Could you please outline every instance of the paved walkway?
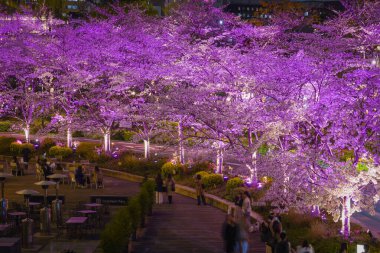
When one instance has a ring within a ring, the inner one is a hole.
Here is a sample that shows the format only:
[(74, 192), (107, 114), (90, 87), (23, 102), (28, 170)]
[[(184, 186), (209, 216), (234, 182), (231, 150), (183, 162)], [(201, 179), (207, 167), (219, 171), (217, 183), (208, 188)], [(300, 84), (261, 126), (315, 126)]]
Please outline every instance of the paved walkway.
[[(144, 236), (134, 243), (133, 253), (175, 253), (179, 252), (190, 253), (219, 253), (223, 252), (223, 242), (221, 236), (221, 228), (226, 215), (223, 211), (210, 206), (196, 206), (196, 200), (176, 194), (172, 205), (166, 204), (154, 206), (154, 215), (149, 219)], [(265, 245), (259, 241), (259, 233), (252, 233), (250, 243), (250, 253), (265, 253)]]

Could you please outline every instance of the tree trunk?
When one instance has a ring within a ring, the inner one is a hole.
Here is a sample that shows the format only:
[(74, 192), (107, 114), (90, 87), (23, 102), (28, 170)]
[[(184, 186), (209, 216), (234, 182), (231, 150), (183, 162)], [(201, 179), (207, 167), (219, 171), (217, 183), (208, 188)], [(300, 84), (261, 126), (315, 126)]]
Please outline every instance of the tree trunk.
[(183, 143), (183, 130), (182, 121), (181, 119), (178, 123), (178, 132), (179, 148), (179, 160), (180, 164), (185, 164), (185, 160), (184, 156), (185, 151)]
[(29, 125), (25, 125), (27, 126), (22, 130), (24, 130), (26, 142), (29, 143), (30, 141), (30, 126)]
[(108, 153), (111, 151), (111, 139), (110, 141), (111, 134), (109, 129), (107, 129), (104, 134), (104, 150), (107, 154)]
[(148, 159), (150, 156), (150, 140), (148, 139), (149, 140), (144, 140), (144, 155), (145, 159)]
[(71, 148), (72, 146), (72, 134), (70, 126), (67, 130), (67, 147)]
[(350, 196), (344, 196), (343, 199), (342, 216), (341, 214), (342, 221), (342, 225), (341, 232), (345, 238), (348, 238), (350, 235), (350, 226), (351, 208), (351, 200)]
[(313, 205), (312, 208), (312, 215), (317, 216), (317, 217), (320, 216), (320, 209), (319, 205)]
[(216, 166), (216, 173), (221, 174), (222, 174), (223, 170), (223, 161), (224, 151), (222, 146), (220, 142), (219, 145), (217, 149)]
[(257, 184), (258, 183), (257, 166), (257, 151), (254, 151), (252, 154), (252, 161), (251, 161), (252, 163), (250, 171), (251, 173), (250, 177), (251, 181), (253, 184)]

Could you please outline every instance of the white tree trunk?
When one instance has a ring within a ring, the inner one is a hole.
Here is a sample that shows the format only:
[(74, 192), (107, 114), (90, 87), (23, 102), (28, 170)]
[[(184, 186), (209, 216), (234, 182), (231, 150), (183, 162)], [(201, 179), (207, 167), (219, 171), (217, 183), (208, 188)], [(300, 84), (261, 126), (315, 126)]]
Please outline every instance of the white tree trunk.
[(185, 164), (185, 151), (183, 141), (183, 130), (182, 121), (181, 119), (178, 123), (178, 132), (179, 150), (179, 161), (181, 164)]
[(71, 148), (72, 146), (72, 132), (70, 126), (67, 130), (67, 147)]
[(27, 126), (23, 129), (24, 131), (26, 142), (29, 143), (30, 141), (30, 127), (29, 125), (25, 125)]
[(216, 173), (221, 174), (222, 174), (223, 170), (223, 161), (224, 151), (222, 146), (219, 142), (219, 147), (217, 149), (216, 166)]
[(106, 130), (104, 134), (104, 150), (107, 154), (108, 153), (111, 151), (111, 141), (110, 139), (111, 135), (110, 130)]
[(343, 199), (342, 216), (341, 214), (342, 224), (341, 232), (345, 238), (348, 238), (350, 235), (350, 226), (351, 208), (351, 200), (350, 196), (344, 196)]
[(251, 178), (250, 178), (252, 183), (255, 184), (259, 183), (258, 182), (257, 167), (257, 151), (254, 151), (252, 154), (252, 159), (251, 163), (252, 161), (251, 172)]
[(319, 205), (313, 205), (312, 208), (312, 214), (316, 216), (320, 216), (320, 209)]
[(150, 156), (150, 143), (149, 138), (148, 140), (144, 140), (144, 155), (145, 159), (148, 159)]

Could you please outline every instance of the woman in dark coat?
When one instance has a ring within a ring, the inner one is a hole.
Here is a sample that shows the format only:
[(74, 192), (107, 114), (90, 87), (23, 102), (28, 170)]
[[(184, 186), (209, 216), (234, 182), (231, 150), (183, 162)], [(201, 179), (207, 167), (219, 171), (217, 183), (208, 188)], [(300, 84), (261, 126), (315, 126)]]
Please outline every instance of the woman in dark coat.
[(227, 253), (231, 253), (235, 252), (236, 243), (237, 235), (237, 227), (233, 217), (231, 214), (228, 214), (222, 228), (222, 235), (224, 242), (225, 252)]
[(84, 186), (85, 184), (85, 178), (82, 167), (83, 166), (79, 165), (75, 172), (75, 179), (78, 184)]
[(158, 204), (162, 204), (163, 202), (163, 185), (164, 183), (162, 177), (160, 173), (158, 173), (155, 179), (156, 187), (156, 203)]

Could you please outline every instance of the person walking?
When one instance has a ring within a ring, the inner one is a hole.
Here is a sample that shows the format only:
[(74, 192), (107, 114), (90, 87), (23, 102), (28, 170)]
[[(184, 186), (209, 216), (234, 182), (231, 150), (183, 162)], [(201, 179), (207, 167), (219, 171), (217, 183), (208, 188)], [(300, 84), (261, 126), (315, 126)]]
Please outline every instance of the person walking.
[(202, 202), (204, 206), (205, 204), (206, 206), (206, 202), (204, 194), (204, 189), (201, 178), (201, 175), (197, 174), (196, 177), (195, 182), (195, 186), (197, 198), (197, 201), (198, 205), (201, 205)]
[(250, 226), (250, 225), (244, 217), (240, 220), (240, 221), (237, 227), (236, 241), (235, 252), (240, 253), (247, 253), (249, 244), (248, 242), (249, 238), (248, 233)]
[(158, 173), (155, 179), (156, 187), (156, 203), (158, 204), (162, 204), (163, 202), (163, 180), (161, 174), (162, 173)]
[(300, 253), (314, 253), (314, 250), (311, 244), (309, 244), (307, 240), (304, 240), (302, 244), (303, 245), (297, 246), (297, 251), (295, 252)]
[(244, 193), (244, 197), (243, 201), (242, 210), (243, 219), (245, 219), (245, 223), (248, 228), (251, 233), (253, 231), (253, 227), (251, 223), (251, 211), (252, 213), (251, 204), (251, 200), (250, 195), (248, 191), (245, 191)]
[(236, 243), (237, 229), (236, 224), (232, 215), (230, 214), (228, 214), (224, 223), (223, 222), (222, 231), (222, 236), (224, 243), (225, 252), (228, 253), (234, 253), (235, 251)]
[(241, 191), (235, 198), (235, 202), (234, 200), (235, 206), (235, 213), (234, 211), (235, 216), (235, 220), (240, 220), (242, 217), (242, 209), (244, 198), (243, 194)]
[(103, 185), (103, 175), (98, 166), (95, 166), (94, 169), (93, 175), (93, 179), (96, 185), (96, 189), (100, 187), (104, 188)]
[(168, 174), (165, 185), (166, 187), (168, 200), (169, 204), (172, 204), (172, 201), (173, 191), (175, 191), (175, 183), (173, 178), (171, 174)]
[(86, 187), (85, 186), (86, 181), (85, 176), (83, 172), (83, 169), (81, 165), (79, 165), (75, 171), (75, 177), (76, 183), (82, 187)]

